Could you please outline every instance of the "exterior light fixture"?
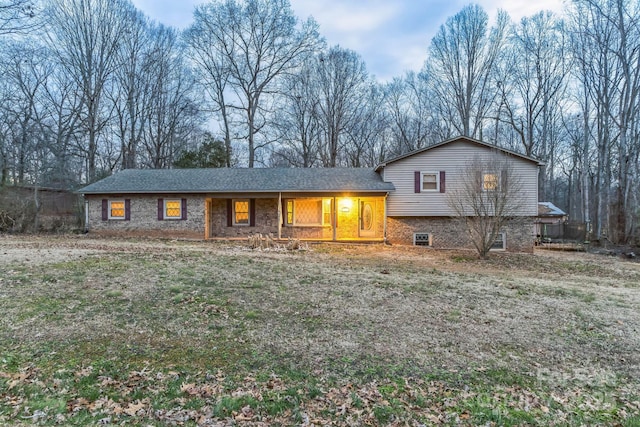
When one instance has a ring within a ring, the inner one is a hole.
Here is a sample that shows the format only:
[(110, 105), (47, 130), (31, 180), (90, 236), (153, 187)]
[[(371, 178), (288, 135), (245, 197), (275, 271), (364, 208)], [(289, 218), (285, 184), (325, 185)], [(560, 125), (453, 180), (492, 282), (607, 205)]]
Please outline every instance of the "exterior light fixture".
[(340, 211), (344, 213), (346, 213), (350, 212), (351, 208), (352, 208), (353, 204), (352, 200), (349, 198), (345, 198), (340, 201)]

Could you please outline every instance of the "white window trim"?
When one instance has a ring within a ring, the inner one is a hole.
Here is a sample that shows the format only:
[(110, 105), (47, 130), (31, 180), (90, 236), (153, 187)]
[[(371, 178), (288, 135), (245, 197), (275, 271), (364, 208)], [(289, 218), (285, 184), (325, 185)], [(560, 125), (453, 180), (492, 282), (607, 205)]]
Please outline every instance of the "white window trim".
[[(166, 220), (181, 220), (182, 218), (182, 210), (183, 208), (181, 199), (164, 199), (163, 202), (163, 219)], [(179, 210), (179, 215), (177, 216), (168, 216), (167, 213), (167, 204), (173, 202), (178, 202), (180, 207)]]
[[(124, 199), (118, 199), (114, 200), (108, 200), (108, 219), (111, 220), (125, 220), (126, 218), (126, 203)], [(112, 203), (122, 203), (123, 205), (123, 215), (121, 216), (112, 216)]]
[[(438, 171), (435, 172), (431, 171), (421, 171), (420, 176), (420, 188), (421, 192), (440, 192), (440, 172)], [(427, 175), (435, 175), (436, 179), (436, 188), (434, 189), (424, 189), (424, 176)]]
[[(236, 226), (243, 227), (247, 226), (246, 227), (250, 226), (251, 222), (251, 203), (250, 199), (232, 199), (232, 211), (233, 225)], [(246, 202), (247, 204), (247, 221), (246, 223), (242, 223), (236, 222), (236, 203), (238, 202)]]
[[(506, 251), (507, 247), (506, 234), (505, 232), (500, 232), (496, 235), (496, 239), (492, 242), (492, 246), (489, 251)], [(499, 240), (500, 238), (502, 241), (502, 248), (493, 248), (493, 244), (497, 241)]]
[(329, 211), (325, 210), (325, 200), (332, 200), (327, 198), (304, 198), (304, 200), (320, 201), (322, 209), (321, 216), (321, 223), (298, 223), (297, 218), (297, 213), (298, 209), (296, 205), (297, 205), (297, 201), (302, 199), (291, 199), (293, 203), (293, 221), (291, 224), (287, 224), (287, 226), (302, 227), (327, 227), (331, 226), (331, 221), (324, 223), (325, 214), (327, 213), (331, 214), (331, 204), (329, 204)]

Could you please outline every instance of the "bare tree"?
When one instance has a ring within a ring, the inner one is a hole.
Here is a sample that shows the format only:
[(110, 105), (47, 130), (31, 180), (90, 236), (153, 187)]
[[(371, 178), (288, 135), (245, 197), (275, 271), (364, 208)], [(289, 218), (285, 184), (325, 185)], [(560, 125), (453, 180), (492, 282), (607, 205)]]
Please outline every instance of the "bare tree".
[(640, 24), (639, 19), (640, 7), (636, 2), (624, 0), (578, 0), (573, 3), (572, 18), (572, 44), (579, 67), (578, 77), (585, 88), (592, 106), (590, 112), (583, 117), (595, 120), (596, 173), (593, 193), (596, 201), (595, 216), (595, 238), (607, 237), (618, 243), (626, 243), (635, 232), (634, 227), (637, 216), (633, 193), (634, 171), (633, 160), (640, 149), (640, 144), (636, 137), (640, 107)]
[(36, 18), (36, 0), (0, 0), (0, 35), (20, 33), (30, 30), (38, 26)]
[(319, 99), (317, 95), (315, 68), (313, 61), (307, 61), (298, 72), (290, 76), (283, 81), (281, 106), (274, 121), (279, 143), (273, 155), (272, 162), (276, 164), (300, 167), (311, 167), (316, 166), (319, 160), (319, 156), (321, 133), (321, 127), (317, 116)]
[(116, 122), (114, 126), (114, 130), (120, 141), (121, 165), (122, 169), (131, 169), (137, 166), (140, 146), (144, 129), (145, 112), (148, 106), (150, 87), (153, 83), (149, 75), (145, 74), (150, 65), (155, 59), (149, 52), (152, 45), (150, 23), (139, 11), (131, 10), (126, 18), (127, 37), (123, 39), (117, 52), (117, 62), (121, 65), (114, 71), (114, 79), (108, 94), (114, 107)]
[(219, 33), (226, 24), (223, 13), (213, 13), (212, 7), (203, 7), (196, 8), (194, 15), (194, 24), (184, 32), (184, 37), (188, 46), (188, 56), (195, 66), (195, 72), (201, 86), (209, 98), (212, 112), (217, 115), (221, 123), (226, 155), (226, 167), (232, 167), (232, 125), (231, 108), (228, 104), (228, 97), (227, 88), (231, 75), (227, 57), (226, 45), (220, 42)]
[(433, 119), (433, 110), (430, 105), (429, 89), (426, 75), (409, 72), (403, 77), (395, 78), (385, 86), (385, 96), (386, 108), (388, 112), (392, 137), (390, 144), (391, 154), (398, 155), (421, 148), (437, 140), (437, 126)]
[(223, 106), (243, 113), (242, 130), (246, 138), (248, 150), (248, 166), (253, 168), (256, 161), (256, 152), (270, 144), (270, 140), (259, 141), (257, 137), (266, 124), (265, 112), (261, 109), (264, 99), (277, 89), (276, 80), (280, 77), (295, 71), (300, 60), (314, 51), (319, 42), (314, 21), (308, 19), (299, 29), (297, 20), (287, 0), (219, 0), (200, 6), (195, 13), (196, 23), (194, 29), (199, 33), (204, 30), (210, 33), (207, 37), (192, 37), (191, 49), (210, 51), (199, 56), (207, 61), (206, 70), (209, 77), (218, 76), (224, 78), (219, 84), (227, 84), (235, 99), (222, 102), (220, 88), (211, 89), (218, 107)]
[(366, 104), (367, 91), (370, 81), (364, 61), (356, 52), (336, 46), (329, 49), (329, 51), (318, 56), (316, 60), (317, 86), (317, 116), (323, 133), (320, 149), (320, 157), (324, 167), (334, 167), (338, 165), (341, 148), (346, 142), (344, 138), (349, 130), (354, 128), (360, 118), (359, 107)]
[(193, 93), (195, 82), (185, 63), (183, 53), (184, 47), (180, 42), (176, 30), (160, 25), (153, 29), (151, 37), (152, 43), (147, 54), (150, 62), (146, 68), (145, 77), (149, 83), (149, 99), (145, 109), (144, 129), (143, 140), (145, 155), (144, 164), (153, 168), (169, 168), (173, 165), (176, 153), (180, 151), (188, 136), (199, 129), (200, 121), (200, 109), (194, 100)]
[(540, 195), (545, 200), (549, 184), (553, 178), (555, 158), (552, 154), (559, 143), (557, 139), (560, 135), (555, 125), (561, 125), (559, 118), (563, 107), (562, 98), (566, 95), (565, 91), (568, 79), (570, 63), (564, 23), (549, 12), (541, 12), (529, 18), (523, 18), (519, 25), (513, 27), (506, 62), (510, 65), (500, 88), (504, 115), (521, 141), (518, 149), (528, 156), (535, 156), (547, 164), (550, 168), (543, 168), (539, 181)]
[(11, 102), (5, 106), (13, 117), (11, 147), (13, 154), (13, 183), (23, 184), (34, 179), (27, 179), (27, 174), (34, 171), (31, 164), (38, 140), (43, 136), (40, 130), (43, 119), (43, 104), (42, 95), (52, 68), (47, 60), (43, 49), (27, 42), (12, 45), (10, 53), (11, 58), (5, 69), (6, 76), (11, 79), (13, 91)]
[(481, 258), (486, 258), (498, 236), (513, 217), (517, 217), (523, 207), (522, 196), (523, 184), (519, 175), (514, 171), (513, 160), (507, 155), (494, 151), (490, 155), (483, 157), (478, 156), (469, 161), (465, 170), (458, 178), (456, 183), (448, 192), (447, 203), (455, 214), (455, 218), (464, 226), (474, 247)]
[(383, 142), (385, 137), (385, 133), (388, 128), (388, 122), (384, 108), (384, 94), (381, 87), (376, 82), (371, 82), (369, 86), (364, 88), (365, 93), (361, 103), (354, 107), (357, 109), (358, 119), (354, 121), (354, 126), (351, 126), (346, 132), (346, 142), (344, 153), (349, 167), (374, 167), (383, 161), (385, 156), (385, 147)]
[(434, 94), (433, 102), (437, 103), (444, 120), (449, 120), (457, 133), (461, 135), (482, 138), (482, 123), (496, 96), (494, 71), (505, 41), (508, 17), (504, 12), (498, 12), (496, 26), (489, 30), (487, 13), (478, 5), (470, 5), (465, 7), (457, 14), (446, 21), (432, 40), (425, 70), (432, 82)]
[(72, 76), (83, 94), (82, 125), (86, 131), (88, 140), (85, 149), (88, 179), (93, 180), (96, 176), (96, 160), (100, 134), (110, 119), (110, 113), (104, 110), (104, 98), (106, 87), (114, 71), (118, 67), (117, 54), (121, 41), (127, 34), (126, 17), (133, 6), (126, 0), (55, 0), (49, 6), (46, 12), (49, 18), (47, 34), (51, 49), (56, 53), (58, 60), (67, 73)]

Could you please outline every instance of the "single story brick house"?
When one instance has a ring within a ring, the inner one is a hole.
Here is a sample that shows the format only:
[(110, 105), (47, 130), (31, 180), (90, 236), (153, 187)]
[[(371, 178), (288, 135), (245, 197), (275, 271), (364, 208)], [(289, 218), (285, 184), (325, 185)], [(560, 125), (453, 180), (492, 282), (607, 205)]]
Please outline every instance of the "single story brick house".
[(537, 192), (539, 161), (471, 138), (458, 137), (387, 161), (374, 168), (252, 168), (141, 170), (124, 170), (79, 190), (85, 199), (87, 232), (105, 234), (150, 235), (201, 238), (238, 238), (257, 233), (270, 234), (275, 238), (293, 238), (318, 241), (383, 241), (395, 244), (415, 244), (440, 248), (471, 247), (466, 234), (453, 218), (446, 199), (448, 189), (455, 188), (461, 174), (465, 173), (466, 159), (476, 156), (500, 152), (512, 160), (527, 189), (522, 194), (523, 208), (504, 231), (504, 249), (516, 251), (532, 251), (535, 239), (534, 220), (537, 214)]

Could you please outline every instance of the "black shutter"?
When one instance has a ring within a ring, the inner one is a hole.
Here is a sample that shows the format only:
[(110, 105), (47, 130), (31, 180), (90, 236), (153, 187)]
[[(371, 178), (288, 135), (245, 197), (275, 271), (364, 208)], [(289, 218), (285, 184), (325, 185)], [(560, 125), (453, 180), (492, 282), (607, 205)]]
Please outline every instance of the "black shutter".
[(446, 182), (445, 177), (445, 171), (441, 171), (439, 172), (440, 176), (440, 193), (445, 193)]
[(108, 219), (108, 200), (106, 199), (102, 199), (102, 221), (107, 221)]
[(508, 171), (504, 170), (500, 172), (502, 173), (501, 174), (500, 191), (505, 192), (507, 191), (508, 179)]
[(254, 199), (250, 199), (249, 202), (249, 225), (254, 228), (256, 224), (255, 216), (256, 207), (255, 209), (256, 202), (255, 204), (256, 200)]
[(162, 198), (158, 199), (157, 208), (157, 219), (160, 221), (164, 219), (164, 212), (163, 214), (164, 208), (164, 203)]
[(128, 221), (130, 220), (131, 216), (130, 199), (125, 199), (124, 204), (125, 202), (125, 220)]
[(233, 215), (232, 199), (227, 199), (227, 227), (232, 227), (233, 223), (232, 215)]
[(415, 171), (414, 174), (414, 193), (420, 193), (421, 191), (421, 175), (420, 171)]
[(288, 212), (287, 207), (287, 200), (283, 198), (282, 200), (281, 198), (281, 203), (282, 221), (282, 225), (287, 225)]
[(183, 220), (187, 220), (187, 200), (188, 199), (184, 198), (182, 199), (181, 200), (181, 219)]

